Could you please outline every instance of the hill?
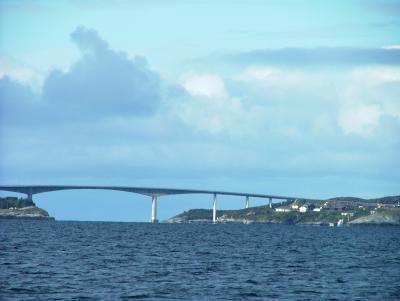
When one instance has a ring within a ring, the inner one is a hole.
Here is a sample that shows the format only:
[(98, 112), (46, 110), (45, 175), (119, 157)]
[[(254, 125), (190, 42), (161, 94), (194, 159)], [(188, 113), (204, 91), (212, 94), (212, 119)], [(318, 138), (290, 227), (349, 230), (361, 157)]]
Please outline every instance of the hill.
[(50, 217), (47, 211), (36, 206), (32, 200), (20, 198), (12, 197), (0, 197), (0, 219), (40, 219), (51, 220), (55, 218)]
[[(217, 210), (217, 221), (223, 223), (275, 223), (298, 224), (314, 224), (325, 225), (336, 223), (342, 219), (350, 224), (371, 223), (379, 224), (381, 223), (400, 224), (400, 196), (392, 196), (383, 198), (367, 199), (348, 197), (339, 197), (326, 200), (301, 200), (292, 202), (288, 201), (277, 204), (273, 204), (272, 209), (268, 206), (260, 206), (237, 210)], [(208, 223), (212, 222), (212, 210), (204, 209), (193, 209), (177, 215), (165, 221), (168, 223)]]

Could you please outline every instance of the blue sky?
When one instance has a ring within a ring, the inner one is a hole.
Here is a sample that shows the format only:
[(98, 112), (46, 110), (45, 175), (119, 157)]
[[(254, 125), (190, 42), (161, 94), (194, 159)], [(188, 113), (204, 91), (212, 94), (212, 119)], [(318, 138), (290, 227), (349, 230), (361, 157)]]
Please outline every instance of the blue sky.
[[(400, 194), (400, 5), (400, 1), (195, 1), (74, 1), (1, 1), (0, 7), (0, 182), (4, 184), (79, 184), (149, 186), (246, 191), (318, 198), (345, 196), (375, 197)], [(65, 191), (36, 195), (34, 200), (58, 219), (149, 221), (151, 201), (146, 197), (117, 192)], [(163, 219), (192, 207), (211, 208), (211, 199), (207, 196), (169, 196), (159, 200), (159, 218)], [(242, 208), (245, 200), (225, 197), (219, 199), (218, 208)], [(252, 200), (254, 205), (264, 204), (264, 200)]]

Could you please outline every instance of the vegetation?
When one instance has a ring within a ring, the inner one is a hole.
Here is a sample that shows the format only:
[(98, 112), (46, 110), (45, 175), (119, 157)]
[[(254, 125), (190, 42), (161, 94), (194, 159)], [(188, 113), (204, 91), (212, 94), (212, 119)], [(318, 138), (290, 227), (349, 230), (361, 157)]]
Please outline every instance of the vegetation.
[(20, 208), (28, 207), (32, 206), (36, 206), (34, 202), (32, 200), (24, 198), (8, 197), (0, 197), (0, 209)]
[[(324, 223), (337, 222), (339, 218), (343, 218), (340, 213), (332, 212), (311, 212), (301, 213), (297, 211), (285, 212), (276, 212), (274, 209), (267, 206), (262, 206), (258, 207), (254, 207), (240, 210), (217, 210), (217, 219), (228, 221), (236, 221), (245, 220), (255, 222), (262, 222), (285, 223), (289, 224), (304, 223)], [(212, 210), (200, 209), (193, 209), (176, 216), (176, 218), (182, 218), (187, 221), (200, 220), (211, 220), (212, 216)]]
[(20, 198), (12, 197), (0, 197), (0, 219), (29, 219), (50, 220), (54, 220), (54, 218), (50, 217), (47, 211), (37, 207), (33, 201), (29, 199)]
[[(367, 200), (359, 198), (347, 197), (334, 198), (327, 200), (296, 200), (295, 202), (298, 207), (305, 205), (308, 209), (307, 212), (301, 212), (297, 210), (292, 210), (288, 212), (277, 212), (276, 207), (288, 208), (295, 203), (289, 200), (278, 204), (273, 204), (272, 208), (265, 206), (254, 207), (238, 210), (217, 210), (217, 220), (221, 222), (251, 222), (280, 223), (295, 224), (299, 223), (306, 224), (322, 224), (337, 223), (341, 218), (346, 222), (350, 222), (365, 217), (369, 216), (373, 213), (378, 217), (384, 216), (385, 218), (389, 218), (393, 221), (400, 220), (400, 208), (398, 208), (400, 201), (400, 196), (395, 196), (376, 199)], [(171, 222), (185, 222), (202, 221), (209, 222), (212, 218), (212, 210), (202, 209), (193, 209), (178, 215), (169, 220)], [(378, 204), (387, 206), (384, 209), (377, 208)], [(320, 211), (313, 211), (312, 208), (321, 208)]]

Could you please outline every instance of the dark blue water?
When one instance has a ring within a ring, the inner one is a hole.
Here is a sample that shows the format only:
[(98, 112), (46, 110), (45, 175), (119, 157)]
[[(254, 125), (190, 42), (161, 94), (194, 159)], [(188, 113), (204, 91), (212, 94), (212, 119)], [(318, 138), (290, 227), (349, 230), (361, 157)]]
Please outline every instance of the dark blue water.
[(348, 227), (340, 228), (254, 224), (250, 225), (231, 224), (221, 225), (115, 223), (89, 222), (69, 222), (0, 220), (0, 300), (213, 300), (400, 300), (400, 227)]

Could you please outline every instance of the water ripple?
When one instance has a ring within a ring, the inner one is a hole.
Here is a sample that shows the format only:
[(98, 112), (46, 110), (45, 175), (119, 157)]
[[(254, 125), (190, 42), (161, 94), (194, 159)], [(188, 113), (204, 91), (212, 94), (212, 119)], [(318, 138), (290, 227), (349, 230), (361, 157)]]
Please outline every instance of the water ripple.
[(272, 300), (394, 300), (400, 297), (400, 227), (353, 227), (349, 228), (307, 227), (280, 225), (207, 225), (185, 224), (180, 225), (128, 223), (72, 222), (0, 220), (0, 300)]

